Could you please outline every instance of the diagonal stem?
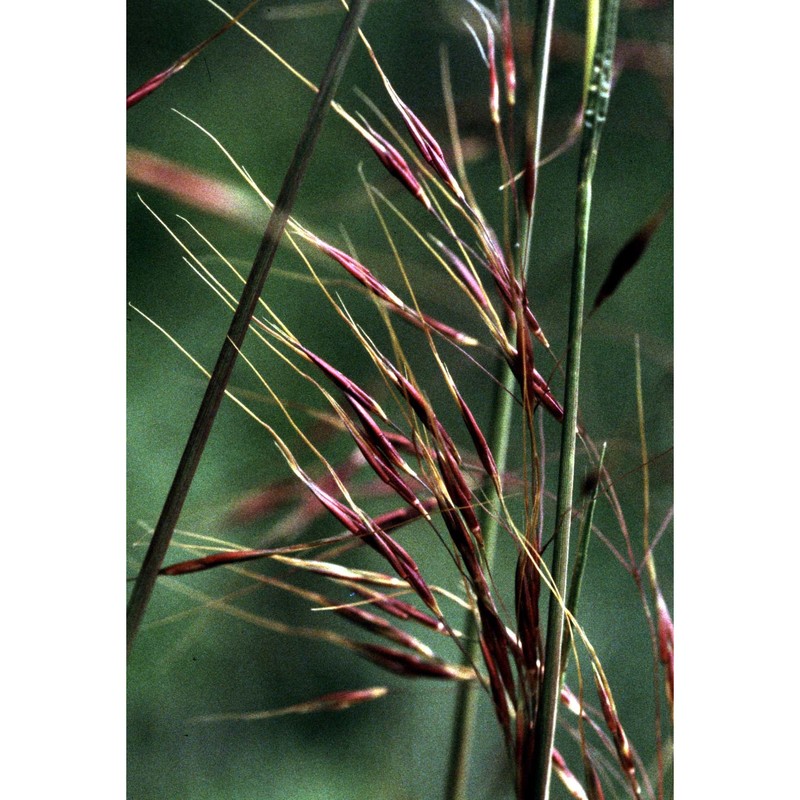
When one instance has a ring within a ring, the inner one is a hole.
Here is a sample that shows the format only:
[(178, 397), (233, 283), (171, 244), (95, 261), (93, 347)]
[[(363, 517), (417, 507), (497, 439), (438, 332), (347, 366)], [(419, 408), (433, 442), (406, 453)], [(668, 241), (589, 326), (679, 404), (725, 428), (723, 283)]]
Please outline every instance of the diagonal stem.
[(323, 78), (299, 140), (226, 337), (224, 341), (163, 508), (129, 600), (127, 612), (127, 647), (130, 654), (136, 635), (211, 430), (247, 331), (319, 135), (323, 121), (348, 60), (357, 34), (371, 0), (353, 0), (339, 33)]
[(554, 551), (551, 572), (555, 586), (549, 602), (543, 685), (535, 736), (533, 786), (536, 798), (549, 799), (551, 775), (551, 760), (562, 681), (562, 652), (573, 497), (580, 370), (587, 254), (593, 178), (602, 130), (608, 108), (619, 5), (619, 0), (602, 0), (595, 49), (584, 111), (584, 124), (581, 147), (575, 222), (575, 244), (574, 248), (566, 365), (566, 383), (556, 513), (556, 526), (553, 542)]

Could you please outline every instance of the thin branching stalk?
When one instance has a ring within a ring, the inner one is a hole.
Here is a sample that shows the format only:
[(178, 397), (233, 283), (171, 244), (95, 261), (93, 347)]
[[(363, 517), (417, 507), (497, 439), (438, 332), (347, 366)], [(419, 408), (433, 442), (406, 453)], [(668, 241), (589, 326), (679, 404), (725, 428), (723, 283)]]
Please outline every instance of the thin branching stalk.
[(593, 178), (602, 130), (608, 108), (619, 5), (619, 0), (605, 0), (601, 6), (595, 50), (584, 112), (584, 127), (581, 145), (575, 224), (575, 237), (566, 364), (565, 417), (563, 422), (556, 511), (556, 526), (553, 544), (554, 551), (551, 572), (557, 588), (549, 603), (544, 676), (539, 720), (536, 727), (534, 781), (535, 797), (545, 800), (549, 797), (551, 774), (551, 760), (562, 681), (562, 651), (570, 532), (573, 507), (573, 492), (578, 414), (578, 397), (584, 306), (586, 267)]
[(214, 369), (130, 598), (127, 613), (127, 647), (130, 654), (135, 638), (203, 452), (235, 364), (237, 356), (249, 326), (320, 132), (323, 121), (350, 56), (354, 41), (371, 0), (354, 0), (342, 25), (323, 78), (286, 174), (278, 197)]

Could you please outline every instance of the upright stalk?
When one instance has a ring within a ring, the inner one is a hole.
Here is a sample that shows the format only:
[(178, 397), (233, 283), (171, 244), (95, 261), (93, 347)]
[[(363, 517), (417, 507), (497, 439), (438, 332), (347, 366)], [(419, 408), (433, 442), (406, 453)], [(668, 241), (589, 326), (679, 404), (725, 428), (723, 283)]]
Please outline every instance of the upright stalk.
[(208, 438), (269, 271), (320, 132), (323, 120), (345, 68), (370, 0), (353, 0), (338, 36), (323, 78), (299, 140), (236, 310), (213, 371), (210, 380), (128, 603), (127, 616), (127, 648), (130, 653), (138, 630)]
[(581, 146), (575, 221), (575, 237), (566, 365), (565, 412), (562, 434), (553, 559), (551, 571), (556, 590), (549, 602), (543, 687), (534, 747), (534, 797), (545, 800), (549, 797), (551, 774), (551, 760), (562, 680), (562, 653), (571, 521), (572, 516), (579, 385), (587, 253), (593, 178), (601, 134), (608, 107), (619, 4), (619, 0), (602, 0), (595, 49), (584, 111), (584, 125)]
[[(530, 263), (530, 243), (535, 201), (536, 174), (541, 154), (541, 135), (543, 126), (547, 79), (555, 0), (539, 0), (534, 32), (534, 73), (535, 91), (531, 112), (531, 125), (533, 133), (530, 153), (533, 189), (528, 200), (528, 222), (524, 237), (523, 254), (519, 269), (521, 282), (524, 287)], [(465, 800), (477, 702), (477, 685), (473, 682), (460, 682), (457, 695), (446, 792), (446, 800)], [(499, 359), (489, 441), (501, 479), (506, 471), (514, 402), (514, 391), (516, 380), (510, 367), (504, 359)], [(500, 499), (495, 492), (482, 511), (480, 522), (484, 538), (487, 569), (491, 571), (494, 559)], [(466, 646), (463, 662), (466, 667), (479, 662), (481, 654), (478, 627), (474, 614), (468, 612), (464, 625)]]
[(522, 276), (526, 277), (531, 255), (531, 247), (539, 164), (541, 157), (542, 136), (552, 34), (555, 0), (538, 0), (534, 31), (533, 65), (534, 93), (532, 100), (531, 114), (528, 119), (529, 161), (525, 166), (530, 184), (527, 191), (527, 224), (523, 243)]

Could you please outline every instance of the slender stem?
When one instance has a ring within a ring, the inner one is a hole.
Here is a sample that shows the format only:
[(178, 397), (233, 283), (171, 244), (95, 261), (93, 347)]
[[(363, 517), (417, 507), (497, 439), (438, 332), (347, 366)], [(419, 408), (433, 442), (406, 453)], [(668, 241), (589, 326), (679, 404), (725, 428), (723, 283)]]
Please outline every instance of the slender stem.
[(531, 254), (532, 236), (539, 165), (541, 158), (542, 136), (551, 45), (555, 0), (538, 0), (534, 31), (535, 39), (533, 54), (533, 69), (535, 93), (532, 103), (533, 112), (528, 122), (529, 130), (530, 164), (526, 166), (530, 171), (530, 193), (527, 223), (523, 243), (522, 274), (526, 276)]
[[(534, 750), (536, 761), (533, 785), (538, 787), (536, 796), (546, 800), (549, 796), (551, 768), (551, 754), (554, 742), (557, 707), (561, 686), (561, 654), (564, 625), (564, 599), (566, 588), (572, 506), (576, 441), (578, 389), (579, 384), (586, 254), (585, 241), (576, 249), (570, 309), (569, 332), (570, 345), (566, 363), (565, 415), (562, 432), (556, 515), (556, 528), (553, 542), (554, 552), (551, 572), (557, 594), (551, 595), (549, 603), (542, 700), (540, 707), (540, 721), (537, 725)], [(578, 226), (588, 225), (591, 196), (591, 183), (582, 182), (578, 202)]]
[(130, 598), (127, 613), (127, 647), (130, 654), (136, 635), (204, 449), (258, 301), (322, 126), (323, 121), (346, 65), (370, 0), (353, 0), (338, 36), (318, 92), (315, 98), (285, 177), (273, 211), (212, 374)]
[[(642, 380), (640, 344), (639, 335), (635, 335), (635, 364), (637, 411), (640, 438), (643, 486), (643, 546), (645, 554), (644, 562), (647, 568), (650, 586), (653, 596), (653, 601), (657, 609), (660, 595), (656, 567), (649, 536), (650, 504), (649, 460), (646, 440), (644, 402)], [(659, 686), (659, 674), (657, 668), (653, 675), (656, 754), (658, 778), (658, 800), (664, 800), (664, 755), (662, 743), (661, 716), (661, 696)], [(653, 628), (651, 624), (651, 639), (655, 656), (654, 663), (659, 659), (659, 650), (657, 640), (652, 634)]]
[(551, 572), (555, 586), (549, 602), (543, 685), (534, 745), (534, 796), (543, 800), (549, 798), (551, 775), (551, 760), (562, 681), (562, 654), (569, 545), (572, 515), (580, 369), (587, 253), (593, 177), (601, 134), (608, 107), (619, 4), (619, 0), (605, 0), (601, 6), (597, 40), (585, 108), (576, 206), (574, 250), (566, 364), (565, 417), (563, 422), (556, 513), (556, 525), (553, 543), (554, 551)]

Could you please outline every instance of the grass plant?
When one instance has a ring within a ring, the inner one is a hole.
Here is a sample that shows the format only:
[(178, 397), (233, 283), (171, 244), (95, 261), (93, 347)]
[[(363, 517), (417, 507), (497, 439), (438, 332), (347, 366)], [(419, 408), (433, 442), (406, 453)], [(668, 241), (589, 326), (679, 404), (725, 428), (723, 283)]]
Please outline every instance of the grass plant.
[[(671, 713), (674, 690), (671, 579), (669, 158), (667, 70), (669, 4), (611, 0), (428, 4), (369, 2), (223, 6), (212, 0), (197, 0), (198, 17), (159, 65), (131, 69), (129, 170), (132, 226), (130, 277), (131, 591), (129, 618), (130, 796), (244, 797), (663, 798), (671, 795)], [(624, 92), (620, 125), (614, 126), (617, 91)], [(159, 516), (154, 497), (171, 485)], [(179, 430), (191, 429), (180, 458)]]

